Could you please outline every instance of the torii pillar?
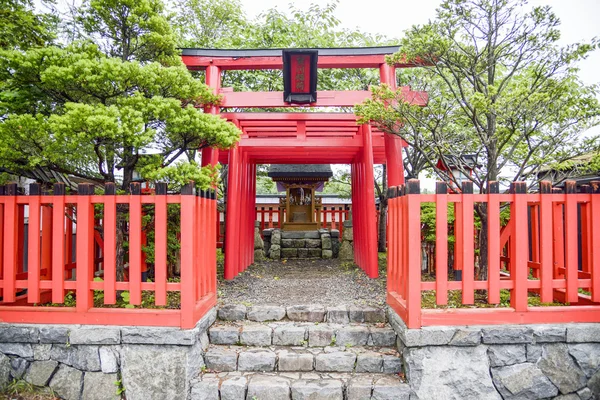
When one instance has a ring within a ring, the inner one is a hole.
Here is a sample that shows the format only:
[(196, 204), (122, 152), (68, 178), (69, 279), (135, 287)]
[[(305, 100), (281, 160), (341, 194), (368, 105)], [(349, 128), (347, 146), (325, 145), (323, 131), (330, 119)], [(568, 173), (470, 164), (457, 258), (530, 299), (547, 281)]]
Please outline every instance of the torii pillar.
[[(386, 133), (384, 136), (387, 173), (387, 183), (388, 187), (397, 186), (405, 183), (402, 150), (402, 139), (398, 136)], [(391, 89), (395, 91), (397, 90), (396, 74), (396, 68), (385, 63), (380, 66), (380, 80), (382, 84), (387, 84)]]
[[(205, 78), (206, 85), (213, 89), (214, 93), (218, 94), (221, 85), (220, 74), (220, 68), (216, 66), (211, 65), (206, 68), (206, 80)], [(211, 165), (215, 167), (218, 162), (218, 158), (219, 152), (218, 148), (211, 147), (207, 147), (202, 149), (201, 166)], [(215, 115), (219, 113), (219, 107), (212, 105), (205, 108), (205, 112)]]

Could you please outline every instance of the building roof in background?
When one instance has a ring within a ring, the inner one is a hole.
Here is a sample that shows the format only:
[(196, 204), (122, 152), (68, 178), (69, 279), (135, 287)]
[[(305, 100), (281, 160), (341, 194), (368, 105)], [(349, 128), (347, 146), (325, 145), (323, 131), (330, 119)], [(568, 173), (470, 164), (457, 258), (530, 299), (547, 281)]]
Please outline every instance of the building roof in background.
[(268, 176), (272, 178), (322, 178), (325, 180), (333, 176), (332, 170), (330, 164), (272, 164), (269, 169)]
[(282, 56), (282, 50), (317, 50), (320, 56), (346, 56), (369, 55), (394, 54), (399, 51), (399, 46), (382, 46), (378, 47), (363, 47), (341, 48), (313, 48), (291, 49), (215, 49), (193, 48), (182, 48), (182, 56), (226, 57), (273, 57)]
[(477, 163), (477, 156), (474, 154), (463, 154), (458, 157), (454, 155), (450, 154), (446, 154), (441, 158), (439, 159), (436, 165), (438, 169), (444, 170), (456, 168), (460, 165), (465, 166), (469, 169), (473, 169), (479, 166)]
[[(322, 204), (325, 205), (351, 204), (352, 203), (350, 198), (344, 198), (334, 194), (316, 194), (316, 197), (322, 199)], [(285, 195), (269, 194), (256, 194), (256, 205), (258, 206), (262, 204), (279, 204), (279, 198), (285, 198)]]

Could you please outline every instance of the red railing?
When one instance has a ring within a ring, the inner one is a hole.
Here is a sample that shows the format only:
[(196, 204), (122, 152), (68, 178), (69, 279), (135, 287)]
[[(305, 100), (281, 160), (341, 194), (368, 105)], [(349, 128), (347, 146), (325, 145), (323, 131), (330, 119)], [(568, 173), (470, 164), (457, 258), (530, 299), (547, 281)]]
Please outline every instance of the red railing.
[[(438, 185), (437, 194), (420, 194), (419, 180), (410, 180), (407, 185), (390, 189), (389, 196), (388, 303), (403, 319), (410, 328), (432, 325), (452, 325), (530, 323), (600, 322), (600, 181), (583, 188), (584, 193), (575, 193), (575, 182), (567, 182), (564, 193), (552, 189), (547, 181), (540, 184), (540, 193), (526, 194), (524, 182), (513, 183), (510, 194), (498, 194), (498, 183), (490, 183), (490, 194), (472, 194), (472, 185), (465, 184), (461, 194), (446, 194), (445, 185)], [(425, 280), (422, 271), (421, 204), (434, 202), (436, 211), (435, 276)], [(476, 276), (475, 206), (487, 208), (487, 244), (488, 268), (487, 278)], [(448, 248), (452, 245), (448, 240), (448, 204), (456, 204), (454, 270), (462, 270), (462, 280), (450, 282), (448, 274)], [(510, 207), (510, 221), (501, 236), (500, 212), (503, 207)], [(435, 308), (422, 309), (422, 298), (435, 293)], [(449, 291), (460, 291), (458, 304), (449, 305)], [(511, 304), (502, 304), (507, 294)], [(582, 236), (578, 242), (578, 225)], [(533, 297), (538, 297), (537, 302), (530, 302)], [(480, 304), (476, 305), (475, 293)], [(554, 302), (562, 305), (547, 305)]]
[(350, 210), (346, 210), (341, 206), (323, 206), (321, 210), (321, 217), (320, 219), (322, 228), (333, 229), (339, 230), (340, 234), (340, 241), (342, 240), (343, 230), (343, 221), (345, 221), (349, 218), (349, 214)]
[[(17, 185), (10, 184), (0, 190), (0, 322), (138, 325), (193, 327), (206, 311), (216, 304), (216, 200), (214, 191), (196, 191), (192, 183), (184, 186), (180, 194), (168, 195), (166, 183), (157, 183), (155, 195), (141, 195), (140, 184), (134, 183), (130, 195), (115, 195), (115, 186), (107, 183), (104, 195), (94, 195), (94, 185), (80, 183), (77, 195), (65, 195), (64, 184), (55, 184), (51, 195), (41, 194), (39, 184), (30, 185), (29, 195), (17, 195)], [(180, 239), (180, 250), (177, 256), (180, 264), (179, 282), (168, 274), (167, 246), (169, 230)], [(146, 233), (153, 230), (154, 238), (153, 280), (144, 281), (142, 271), (144, 263), (143, 238)], [(128, 262), (123, 279), (117, 279), (116, 261), (123, 248), (127, 249), (124, 257)], [(25, 216), (28, 213), (27, 268), (23, 261)], [(118, 248), (118, 231), (126, 226), (127, 246)], [(166, 308), (178, 306), (168, 303), (168, 295), (179, 291), (179, 309)], [(168, 221), (168, 211), (180, 213), (180, 223), (174, 229), (172, 219)], [(123, 308), (122, 295), (125, 291), (129, 294), (127, 308)], [(75, 305), (65, 304), (66, 298), (74, 299)], [(102, 241), (94, 240), (100, 233)], [(74, 261), (71, 251), (76, 248)], [(151, 216), (152, 222), (145, 221)]]

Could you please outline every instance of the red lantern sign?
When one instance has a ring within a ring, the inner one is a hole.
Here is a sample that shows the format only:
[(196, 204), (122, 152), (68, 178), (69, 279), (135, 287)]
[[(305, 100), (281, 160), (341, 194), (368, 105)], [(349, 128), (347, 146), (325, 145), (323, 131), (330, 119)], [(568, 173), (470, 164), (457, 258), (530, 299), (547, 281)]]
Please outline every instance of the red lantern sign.
[(283, 50), (284, 92), (284, 101), (289, 103), (302, 104), (306, 104), (316, 102), (317, 96), (316, 92), (317, 76), (317, 68), (318, 50)]

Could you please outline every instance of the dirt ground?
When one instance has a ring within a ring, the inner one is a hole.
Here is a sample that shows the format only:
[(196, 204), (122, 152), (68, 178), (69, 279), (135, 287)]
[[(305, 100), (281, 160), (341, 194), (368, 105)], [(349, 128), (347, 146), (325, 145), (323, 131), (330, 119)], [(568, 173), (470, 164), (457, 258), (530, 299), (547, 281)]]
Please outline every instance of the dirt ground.
[(256, 304), (275, 304), (285, 306), (303, 304), (318, 304), (326, 306), (343, 305), (366, 305), (380, 307), (385, 305), (386, 284), (385, 277), (371, 279), (360, 269), (349, 262), (342, 262), (338, 260), (306, 259), (289, 259), (280, 261), (268, 261), (257, 263), (251, 266), (244, 272), (231, 281), (220, 280), (218, 290), (219, 304), (244, 304), (248, 306)]

